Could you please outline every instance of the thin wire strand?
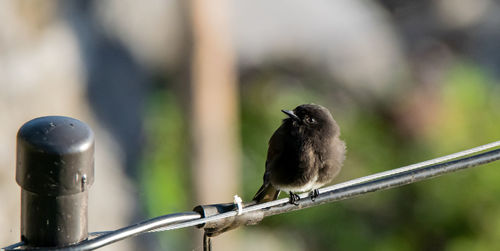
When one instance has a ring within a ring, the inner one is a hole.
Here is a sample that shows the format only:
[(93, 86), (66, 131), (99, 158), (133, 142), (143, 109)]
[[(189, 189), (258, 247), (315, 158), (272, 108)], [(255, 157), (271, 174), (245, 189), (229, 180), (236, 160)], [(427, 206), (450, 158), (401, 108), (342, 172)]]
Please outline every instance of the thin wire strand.
[(346, 187), (337, 189), (322, 193), (313, 201), (309, 198), (301, 201), (299, 208), (290, 203), (283, 205), (270, 208), (263, 211), (265, 217), (303, 209), (327, 203), (353, 198), (364, 194), (382, 190), (386, 190), (413, 183), (426, 180), (449, 173), (478, 166), (495, 161), (500, 160), (500, 149), (497, 149), (464, 158), (441, 163), (412, 170), (385, 177)]
[[(500, 148), (489, 152), (458, 160), (443, 163), (432, 166), (427, 166), (418, 170), (412, 169), (405, 172), (399, 172), (391, 176), (385, 176), (376, 180), (371, 180), (364, 183), (352, 185), (347, 187), (343, 187), (320, 194), (315, 201), (308, 200), (304, 201), (298, 206), (291, 204), (287, 198), (250, 206), (243, 209), (243, 214), (259, 210), (266, 209), (266, 216), (274, 215), (286, 212), (298, 210), (325, 203), (335, 201), (351, 198), (355, 196), (379, 190), (384, 190), (403, 185), (408, 184), (427, 179), (447, 173), (484, 164), (500, 159)], [(238, 215), (236, 211), (231, 211), (195, 220), (169, 225), (162, 230), (172, 230), (194, 226)]]
[[(182, 213), (178, 213), (161, 216), (138, 223), (134, 225), (125, 227), (114, 231), (109, 231), (92, 239), (87, 240), (70, 246), (49, 248), (25, 247), (21, 250), (49, 250), (53, 251), (56, 250), (60, 251), (87, 250), (92, 250), (136, 235), (147, 232), (152, 229), (161, 228), (168, 225), (200, 218), (201, 216), (195, 212), (186, 212)], [(9, 248), (10, 246), (3, 249), (7, 250), (17, 250), (14, 248)], [(96, 235), (92, 233), (89, 235)]]
[(17, 243), (16, 243), (0, 249), (1, 251), (6, 250), (15, 250), (19, 247), (23, 246), (24, 244), (24, 242), (22, 241)]
[(423, 167), (432, 165), (459, 158), (490, 149), (500, 146), (500, 141), (496, 141), (488, 144), (483, 145), (473, 148), (451, 154), (433, 159), (394, 169), (370, 175), (344, 182), (320, 189), (320, 192), (326, 192), (337, 189), (345, 187), (363, 183), (385, 177), (395, 175), (399, 173), (405, 172), (418, 169)]
[(70, 247), (70, 249), (62, 249), (65, 250), (90, 250), (98, 248), (112, 243), (126, 238), (150, 231), (150, 230), (163, 227), (167, 225), (185, 221), (197, 219), (201, 217), (198, 213), (192, 212), (186, 212), (180, 213), (167, 215), (158, 217), (157, 218), (145, 221), (132, 226), (123, 228), (97, 237), (93, 239), (80, 244), (75, 245)]
[[(398, 168), (358, 178), (326, 187), (319, 189), (319, 193), (323, 193), (351, 186), (364, 183), (371, 181), (405, 172), (410, 171), (451, 160), (470, 155), (476, 153), (491, 149), (500, 146), (500, 141), (497, 141), (490, 143), (476, 147), (451, 154), (429, 160)], [(285, 199), (275, 200), (267, 203), (257, 204), (243, 209), (243, 213), (247, 213), (252, 211), (280, 205), (285, 204), (289, 202), (289, 198), (283, 198)], [(307, 192), (299, 195), (301, 199), (308, 196)]]
[[(429, 160), (398, 168), (366, 176), (341, 183), (330, 186), (320, 189), (320, 193), (324, 193), (348, 187), (391, 176), (410, 171), (451, 160), (477, 153), (500, 146), (500, 141), (497, 141), (476, 147), (451, 154)], [(221, 217), (207, 217), (194, 222), (187, 222), (152, 230), (149, 232), (156, 232), (172, 230), (187, 227), (194, 226), (221, 219), (234, 216), (237, 214), (232, 211), (227, 213), (227, 216)], [(243, 208), (242, 213), (247, 213), (271, 207), (288, 204), (290, 199), (284, 197), (283, 199), (275, 200), (270, 202), (258, 204)], [(299, 195), (301, 199), (308, 197), (309, 193), (304, 193)]]

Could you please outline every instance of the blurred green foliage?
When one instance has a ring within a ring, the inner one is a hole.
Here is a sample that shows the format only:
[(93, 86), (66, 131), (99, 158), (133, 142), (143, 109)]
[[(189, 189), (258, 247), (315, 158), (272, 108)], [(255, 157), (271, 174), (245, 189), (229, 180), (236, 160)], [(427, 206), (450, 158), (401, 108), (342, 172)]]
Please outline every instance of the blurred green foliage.
[[(417, 133), (415, 137), (404, 138), (398, 132), (397, 125), (377, 110), (355, 104), (339, 106), (325, 94), (312, 88), (306, 88), (308, 83), (288, 86), (273, 82), (272, 78), (263, 77), (241, 86), (242, 179), (244, 191), (234, 191), (243, 194), (244, 200), (250, 200), (262, 181), (268, 139), (284, 118), (279, 109), (290, 109), (301, 103), (317, 103), (329, 107), (342, 129), (342, 137), (348, 145), (347, 159), (342, 172), (335, 182), (339, 182), (417, 162), (498, 140), (500, 136), (500, 85), (473, 64), (459, 63), (450, 68), (443, 82), (436, 89), (439, 101), (437, 109), (427, 112), (436, 114), (437, 119)], [(362, 196), (358, 198), (282, 215), (266, 218), (259, 226), (247, 227), (243, 231), (261, 231), (270, 230), (287, 235), (296, 242), (304, 242), (307, 250), (500, 250), (500, 200), (497, 196), (500, 192), (500, 164), (492, 163), (472, 170), (468, 170), (399, 188)], [(148, 120), (149, 147), (142, 166), (143, 187), (147, 195), (147, 206), (152, 216), (189, 210), (193, 205), (189, 205), (189, 173), (185, 159), (188, 139), (186, 128), (186, 119), (175, 96), (166, 91), (152, 94)], [(168, 232), (162, 236), (175, 248), (189, 246), (188, 232)]]
[[(189, 139), (185, 126), (185, 119), (179, 106), (178, 101), (175, 96), (165, 90), (161, 90), (152, 93), (150, 97), (147, 112), (146, 130), (148, 144), (140, 167), (141, 173), (141, 184), (142, 188), (145, 193), (145, 199), (146, 207), (151, 217), (155, 217), (160, 215), (188, 211), (191, 207), (189, 197), (190, 195), (189, 170), (187, 162), (184, 156), (188, 145)], [(165, 249), (182, 250), (186, 249), (186, 244), (189, 240), (189, 230), (184, 229), (177, 231), (171, 231), (160, 233), (161, 246)]]

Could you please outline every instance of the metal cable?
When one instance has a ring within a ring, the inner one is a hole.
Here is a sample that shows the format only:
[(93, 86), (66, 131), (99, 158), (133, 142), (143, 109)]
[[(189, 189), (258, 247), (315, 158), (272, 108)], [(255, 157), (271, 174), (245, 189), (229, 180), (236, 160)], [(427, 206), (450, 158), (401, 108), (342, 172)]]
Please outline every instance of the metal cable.
[[(335, 189), (328, 187), (320, 190), (320, 194), (314, 201), (304, 199), (308, 197), (307, 193), (299, 195), (301, 199), (298, 206), (290, 203), (288, 198), (273, 201), (254, 205), (244, 208), (242, 214), (265, 209), (264, 216), (269, 216), (302, 209), (323, 204), (330, 202), (348, 199), (363, 194), (380, 190), (384, 190), (416, 182), (463, 169), (485, 164), (500, 159), (500, 149), (498, 149), (466, 158), (425, 167), (418, 169), (414, 169), (403, 172), (398, 172), (391, 176), (385, 176), (379, 179), (366, 181), (365, 183), (360, 183), (348, 186), (341, 186)], [(162, 229), (165, 230), (171, 230), (195, 226), (209, 222), (235, 216), (237, 215), (237, 211), (230, 211), (208, 217), (170, 225)]]
[[(160, 228), (176, 223), (200, 218), (201, 216), (195, 212), (186, 212), (184, 213), (178, 213), (166, 215), (147, 220), (118, 230), (106, 232), (103, 234), (91, 239), (66, 247), (51, 248), (43, 247), (45, 248), (23, 247), (22, 250), (56, 250), (60, 251), (87, 250), (92, 250), (116, 242), (120, 240), (147, 232), (153, 229)], [(16, 250), (16, 249), (7, 247), (3, 250)]]
[[(500, 146), (500, 141), (496, 141), (491, 143), (490, 143), (476, 147), (440, 157), (425, 161), (402, 167), (358, 178), (319, 189), (319, 193), (323, 193), (363, 183), (386, 177), (408, 171), (416, 170), (430, 165), (441, 163), (445, 161), (451, 160), (470, 155), (476, 153), (480, 152)], [(280, 205), (288, 202), (288, 199), (280, 199), (282, 200), (277, 200), (266, 203), (254, 205), (252, 208), (261, 209), (269, 207), (274, 206)], [(299, 194), (300, 198), (304, 198), (309, 195), (306, 193), (300, 195)], [(243, 212), (249, 212), (244, 209)]]
[(406, 166), (370, 175), (355, 179), (345, 182), (339, 184), (333, 185), (321, 190), (321, 191), (325, 192), (349, 186), (358, 184), (388, 176), (396, 175), (396, 174), (417, 169), (423, 167), (436, 164), (455, 159), (470, 155), (476, 153), (480, 152), (500, 146), (500, 141), (496, 141), (491, 143), (480, 146), (462, 151), (444, 156), (429, 160)]
[[(461, 159), (448, 161), (500, 146), (500, 140), (492, 143), (430, 160), (407, 166), (363, 177), (320, 189), (320, 194), (314, 201), (307, 199), (308, 193), (300, 194), (299, 205), (290, 204), (287, 198), (250, 206), (243, 208), (242, 214), (264, 209), (264, 215), (269, 216), (302, 209), (319, 205), (330, 202), (338, 201), (354, 197), (363, 194), (380, 190), (384, 190), (416, 182), (459, 170), (485, 164), (500, 159), (500, 149), (495, 150)], [(48, 249), (43, 250), (92, 250), (132, 236), (147, 232), (170, 230), (200, 225), (208, 222), (236, 216), (237, 211), (230, 211), (203, 218), (197, 212), (189, 212), (165, 215), (114, 231), (90, 233), (96, 237), (68, 247)], [(3, 250), (16, 250), (20, 243), (3, 248)], [(40, 248), (31, 248), (23, 250), (40, 250)]]

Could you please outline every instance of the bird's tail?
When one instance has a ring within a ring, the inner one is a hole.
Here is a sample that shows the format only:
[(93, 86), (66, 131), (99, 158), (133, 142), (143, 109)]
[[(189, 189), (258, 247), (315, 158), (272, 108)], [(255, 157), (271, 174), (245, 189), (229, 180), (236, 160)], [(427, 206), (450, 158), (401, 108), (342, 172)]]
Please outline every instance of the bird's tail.
[(256, 194), (253, 199), (256, 203), (260, 203), (267, 202), (277, 199), (278, 195), (279, 195), (280, 191), (278, 190), (273, 186), (269, 183), (264, 183), (260, 188)]

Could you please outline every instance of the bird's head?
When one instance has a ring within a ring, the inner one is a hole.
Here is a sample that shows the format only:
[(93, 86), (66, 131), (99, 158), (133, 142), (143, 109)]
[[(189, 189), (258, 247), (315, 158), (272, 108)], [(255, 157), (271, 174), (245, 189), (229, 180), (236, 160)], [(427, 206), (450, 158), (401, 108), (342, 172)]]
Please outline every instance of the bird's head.
[(299, 106), (298, 106), (293, 110), (281, 110), (289, 117), (285, 121), (291, 122), (294, 127), (298, 127), (300, 131), (306, 132), (315, 131), (325, 133), (337, 135), (339, 134), (339, 130), (338, 126), (334, 120), (329, 110), (322, 106), (314, 104), (304, 104)]

